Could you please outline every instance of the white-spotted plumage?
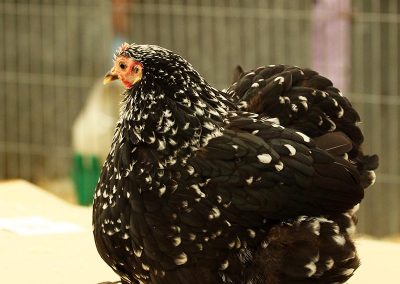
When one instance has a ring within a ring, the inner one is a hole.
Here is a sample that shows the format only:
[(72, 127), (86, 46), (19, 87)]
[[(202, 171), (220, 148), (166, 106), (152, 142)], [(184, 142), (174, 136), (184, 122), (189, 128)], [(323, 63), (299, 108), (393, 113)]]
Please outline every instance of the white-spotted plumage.
[(219, 218), (221, 213), (220, 214), (220, 209), (219, 211), (218, 207), (212, 207), (209, 213), (208, 218), (210, 220), (217, 218)]
[(181, 265), (185, 264), (188, 260), (187, 255), (183, 252), (181, 253), (177, 256), (174, 259), (175, 264), (177, 265)]
[(280, 76), (276, 77), (274, 80), (275, 82), (279, 82), (277, 83), (281, 85), (283, 84), (285, 80), (284, 77)]
[(250, 177), (246, 179), (246, 183), (249, 185), (251, 185), (253, 182), (253, 176), (250, 176)]
[(284, 167), (284, 164), (281, 162), (277, 162), (279, 163), (274, 166), (277, 171), (282, 171)]
[(303, 133), (297, 131), (296, 134), (297, 134), (302, 137), (304, 141), (308, 143), (309, 142), (311, 141), (310, 137), (309, 137)]
[[(296, 182), (284, 180), (304, 157), (309, 158), (311, 152), (304, 151), (311, 139), (303, 133), (285, 129), (276, 114), (271, 117), (244, 111), (253, 104), (244, 101), (234, 107), (221, 92), (209, 86), (201, 76), (183, 59), (160, 47), (131, 45), (125, 51), (125, 55), (142, 64), (143, 76), (136, 86), (125, 93), (118, 124), (109, 156), (103, 169), (105, 173), (96, 191), (94, 215), (99, 221), (108, 220), (109, 224), (101, 223), (104, 227), (94, 225), (94, 234), (103, 258), (118, 272), (119, 266), (129, 267), (128, 273), (122, 272), (122, 278), (147, 283), (151, 277), (169, 275), (170, 271), (179, 272), (179, 266), (193, 263), (209, 253), (211, 247), (219, 256), (210, 262), (214, 268), (222, 271), (219, 280), (230, 279), (230, 264), (230, 252), (247, 266), (258, 249), (268, 249), (269, 242), (263, 240), (269, 233), (268, 205), (263, 192), (298, 190)], [(295, 117), (303, 113), (312, 105), (312, 98), (304, 96), (289, 96), (283, 92), (273, 100)], [(271, 86), (283, 89), (293, 81), (291, 77), (284, 75), (274, 77), (274, 83), (264, 78), (251, 80), (247, 88), (259, 88), (249, 92), (250, 96)], [(316, 262), (313, 258), (310, 263), (302, 263), (310, 277), (316, 273)], [(317, 238), (321, 232), (321, 224), (315, 221), (307, 229)], [(337, 245), (344, 245), (341, 234), (336, 234), (331, 238)], [(231, 214), (243, 214), (243, 219), (238, 222)], [(239, 118), (238, 126), (230, 127), (229, 123)], [(264, 216), (259, 215), (262, 206), (266, 206)], [(247, 217), (254, 225), (244, 225)], [(224, 250), (218, 251), (216, 244), (224, 246)], [(314, 96), (330, 95), (321, 91)], [(254, 76), (255, 72), (244, 75), (249, 77)], [(339, 107), (337, 116), (343, 115)], [(243, 123), (239, 119), (249, 119)], [(291, 212), (290, 208), (281, 212)], [(286, 148), (282, 154), (282, 146)], [(203, 156), (209, 160), (201, 160)]]
[(267, 164), (269, 164), (272, 160), (272, 158), (270, 154), (266, 153), (262, 154), (257, 155), (258, 160), (262, 163)]
[(294, 156), (296, 154), (296, 150), (292, 145), (288, 144), (284, 144), (284, 148), (285, 147), (289, 150), (289, 154), (290, 156)]

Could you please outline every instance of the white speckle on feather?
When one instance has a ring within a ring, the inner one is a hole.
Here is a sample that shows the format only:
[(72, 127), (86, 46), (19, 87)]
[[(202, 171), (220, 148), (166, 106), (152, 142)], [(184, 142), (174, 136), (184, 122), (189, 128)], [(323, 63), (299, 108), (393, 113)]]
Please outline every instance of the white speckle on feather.
[(220, 270), (224, 270), (228, 268), (229, 266), (229, 262), (230, 261), (226, 260), (221, 264), (220, 269)]
[(193, 188), (197, 194), (202, 198), (204, 198), (206, 196), (200, 189), (198, 185), (195, 184), (191, 186), (192, 190)]
[(135, 249), (135, 247), (133, 250), (136, 257), (141, 257), (142, 253), (143, 250), (140, 248)]
[(175, 264), (178, 265), (182, 265), (186, 263), (188, 259), (187, 260), (187, 255), (183, 252), (177, 256), (174, 260)]
[(318, 117), (319, 120), (317, 124), (320, 126), (323, 124), (323, 120), (321, 116)]
[(282, 162), (279, 162), (279, 163), (275, 165), (275, 169), (278, 171), (281, 171), (283, 169), (284, 165)]
[(159, 140), (158, 143), (159, 141), (159, 145), (157, 149), (157, 150), (161, 151), (164, 150), (166, 145), (164, 144), (166, 144), (164, 140)]
[(166, 190), (166, 187), (167, 186), (163, 185), (158, 189), (159, 194), (158, 194), (160, 198), (163, 194), (164, 194)]
[(236, 151), (238, 149), (238, 145), (233, 144), (232, 146)]
[(256, 81), (256, 83), (254, 83), (250, 86), (253, 88), (259, 87), (259, 85)]
[(327, 130), (331, 132), (335, 130), (336, 130), (336, 124), (328, 117), (326, 117), (326, 120), (331, 124), (329, 130)]
[(192, 241), (196, 239), (196, 235), (192, 233), (188, 233), (189, 239)]
[(317, 220), (313, 220), (313, 221), (308, 223), (307, 226), (307, 227), (311, 229), (312, 233), (313, 233), (318, 236), (320, 235), (320, 222)]
[(280, 76), (279, 76), (275, 78), (274, 81), (274, 82), (278, 81), (278, 84), (282, 85), (285, 80), (284, 77)]
[(235, 246), (238, 250), (242, 245), (241, 240), (237, 237), (236, 240)]
[[(163, 270), (155, 270), (155, 275), (160, 275), (158, 276), (164, 277), (165, 275), (165, 271)], [(129, 283), (129, 279), (127, 279), (127, 283)]]
[(252, 134), (255, 135), (259, 132), (259, 130), (256, 130), (252, 131)]
[(262, 119), (262, 121), (265, 121), (273, 123), (277, 125), (281, 124), (280, 123), (280, 122), (279, 118), (276, 117), (272, 118)]
[(188, 202), (187, 200), (183, 200), (181, 203), (181, 207), (183, 208), (187, 208), (189, 203)]
[(194, 167), (190, 165), (187, 166), (187, 171), (189, 175), (193, 175), (195, 171)]
[(330, 270), (333, 266), (334, 264), (334, 260), (332, 258), (328, 258), (325, 262), (326, 270)]
[(304, 267), (308, 269), (307, 276), (308, 277), (310, 277), (316, 273), (316, 264), (312, 261), (310, 262), (304, 266)]
[(195, 109), (195, 111), (198, 116), (203, 116), (204, 114), (204, 110), (196, 106), (194, 107)]
[(344, 113), (344, 111), (342, 107), (340, 107), (340, 109), (337, 114), (338, 119), (339, 118), (343, 117)]
[(151, 183), (152, 179), (152, 178), (149, 174), (145, 179), (145, 180), (149, 185)]
[(216, 207), (212, 207), (211, 211), (210, 211), (208, 216), (209, 220), (216, 219), (214, 218), (219, 218), (220, 216), (220, 210)]
[(248, 185), (252, 184), (253, 180), (253, 176), (250, 176), (247, 180), (246, 178), (246, 182)]
[(143, 270), (148, 271), (150, 270), (150, 267), (147, 265), (143, 263), (141, 265), (143, 269)]
[(351, 215), (354, 215), (357, 211), (358, 213), (358, 211), (360, 207), (360, 203), (359, 203), (357, 204), (356, 204), (353, 208), (348, 211)]
[(211, 123), (206, 121), (206, 122), (203, 123), (203, 127), (207, 128), (205, 129), (213, 130), (215, 129), (215, 125)]
[(272, 159), (271, 155), (270, 155), (266, 153), (262, 154), (257, 155), (258, 160), (262, 163), (268, 164), (269, 163), (273, 160)]
[(340, 231), (340, 229), (338, 225), (333, 223), (333, 221), (331, 220), (327, 220), (328, 222), (332, 224), (332, 228), (334, 232), (338, 235)]
[(170, 145), (174, 146), (178, 143), (176, 141), (171, 138), (169, 138), (168, 141)]
[(341, 235), (334, 235), (332, 238), (335, 242), (336, 243), (340, 246), (343, 246), (346, 242), (345, 238)]
[(178, 236), (172, 238), (172, 242), (175, 247), (179, 246), (181, 243), (181, 238)]
[(129, 239), (130, 237), (127, 233), (123, 233), (125, 234), (121, 237), (124, 239)]
[(164, 117), (169, 118), (167, 117), (171, 117), (172, 113), (169, 109), (167, 109), (164, 111), (163, 112)]
[(353, 275), (354, 269), (350, 268), (347, 269), (343, 269), (339, 271), (339, 273), (346, 276), (350, 276), (352, 273)]
[(223, 206), (225, 208), (227, 208), (231, 205), (231, 201), (228, 203), (224, 203)]
[(302, 137), (302, 139), (306, 142), (310, 142), (310, 138), (306, 135), (300, 132), (296, 131), (296, 135), (297, 134)]
[(247, 229), (247, 232), (250, 238), (255, 238), (256, 234), (256, 232), (255, 231), (251, 229)]
[(248, 103), (245, 101), (241, 101), (238, 105), (239, 109), (246, 109), (248, 107)]
[(171, 227), (171, 228), (174, 232), (179, 233), (180, 233), (181, 229), (179, 226), (174, 225), (172, 226)]
[(296, 150), (292, 145), (288, 144), (284, 144), (284, 148), (285, 146), (289, 151), (289, 156), (294, 156), (296, 154)]

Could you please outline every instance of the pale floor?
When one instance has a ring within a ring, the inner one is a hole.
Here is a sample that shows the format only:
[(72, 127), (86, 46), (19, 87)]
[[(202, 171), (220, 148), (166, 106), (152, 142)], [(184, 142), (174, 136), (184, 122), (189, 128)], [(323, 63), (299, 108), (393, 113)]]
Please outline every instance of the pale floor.
[[(91, 225), (91, 208), (77, 206), (67, 202), (29, 183), (22, 181), (0, 182), (0, 245), (1, 256), (0, 261), (0, 273), (1, 283), (13, 283), (17, 284), (28, 283), (80, 284), (97, 283), (104, 281), (116, 281), (117, 277), (98, 255), (93, 241)], [(356, 243), (362, 260), (362, 265), (348, 284), (400, 283), (399, 271), (400, 265), (400, 237), (394, 238), (390, 241), (374, 240), (363, 237), (357, 239)], [(33, 216), (42, 217), (52, 222), (67, 222), (79, 227), (74, 231), (59, 233), (46, 233), (30, 236), (19, 235), (9, 230), (1, 229), (1, 224), (6, 218), (25, 217)], [(65, 189), (59, 188), (56, 194), (74, 203), (73, 195), (69, 194), (66, 185)]]

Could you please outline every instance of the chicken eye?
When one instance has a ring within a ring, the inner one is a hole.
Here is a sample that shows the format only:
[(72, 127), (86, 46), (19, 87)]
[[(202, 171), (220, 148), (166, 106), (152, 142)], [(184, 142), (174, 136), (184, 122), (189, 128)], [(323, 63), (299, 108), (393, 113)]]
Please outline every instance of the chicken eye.
[(135, 65), (133, 69), (134, 73), (139, 73), (140, 69), (137, 65), (136, 66)]
[(126, 65), (124, 63), (120, 63), (119, 66), (121, 69), (125, 69), (126, 67)]

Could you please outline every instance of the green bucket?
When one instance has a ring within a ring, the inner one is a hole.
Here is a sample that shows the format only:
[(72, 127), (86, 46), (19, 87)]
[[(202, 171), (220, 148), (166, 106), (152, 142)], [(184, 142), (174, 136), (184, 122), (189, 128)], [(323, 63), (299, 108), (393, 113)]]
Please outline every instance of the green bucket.
[(80, 205), (91, 205), (93, 200), (93, 196), (95, 191), (96, 185), (99, 178), (101, 169), (99, 160), (96, 156), (92, 155), (85, 156), (79, 153), (75, 153), (73, 158), (72, 173), (72, 178), (74, 183), (77, 200)]

